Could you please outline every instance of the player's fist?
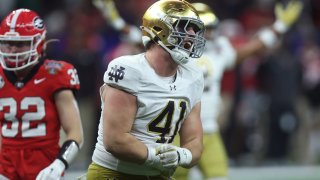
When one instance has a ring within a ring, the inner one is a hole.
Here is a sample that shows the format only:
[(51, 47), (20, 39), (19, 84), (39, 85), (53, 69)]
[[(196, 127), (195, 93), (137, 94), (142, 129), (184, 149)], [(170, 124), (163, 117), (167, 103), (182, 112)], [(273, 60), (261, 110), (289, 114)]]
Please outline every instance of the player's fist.
[(297, 0), (291, 0), (285, 7), (283, 4), (277, 3), (275, 7), (275, 14), (276, 18), (275, 29), (276, 30), (281, 33), (284, 33), (290, 26), (296, 22), (301, 13), (303, 6), (302, 2), (301, 2)]
[(169, 168), (175, 169), (179, 164), (179, 157), (177, 151), (177, 147), (174, 146), (169, 144), (163, 144), (158, 148), (159, 150), (160, 161), (163, 167), (167, 169), (171, 169)]
[(166, 176), (171, 176), (174, 172), (178, 164), (178, 158), (176, 150), (171, 146), (166, 144), (162, 144), (156, 147), (148, 147), (148, 154), (147, 158), (145, 162), (145, 165), (152, 167), (162, 172), (160, 173)]
[(157, 154), (158, 154), (158, 152), (156, 148), (151, 147), (147, 147), (148, 152), (147, 157), (147, 158), (144, 164), (148, 166), (149, 166), (159, 169), (161, 167), (160, 158)]
[(60, 180), (65, 169), (65, 165), (61, 160), (57, 159), (47, 167), (41, 171), (40, 172), (37, 177), (36, 180)]
[(170, 168), (174, 169), (178, 166), (181, 166), (186, 168), (190, 166), (192, 159), (192, 155), (191, 151), (186, 148), (182, 148), (172, 145), (168, 144), (164, 144), (159, 147), (159, 151), (160, 161), (163, 167), (167, 169), (171, 169)]

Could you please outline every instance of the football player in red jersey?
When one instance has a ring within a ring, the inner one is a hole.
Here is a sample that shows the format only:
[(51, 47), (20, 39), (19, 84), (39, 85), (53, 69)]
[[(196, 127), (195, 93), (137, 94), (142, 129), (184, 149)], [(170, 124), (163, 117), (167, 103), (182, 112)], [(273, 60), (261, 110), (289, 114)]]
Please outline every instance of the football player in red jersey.
[[(80, 116), (73, 91), (78, 90), (80, 87), (76, 69), (70, 64), (62, 61), (50, 60), (43, 57), (46, 44), (46, 28), (42, 20), (34, 11), (26, 9), (18, 9), (10, 13), (2, 22), (0, 28), (0, 115), (1, 137), (2, 141), (1, 145), (0, 160), (0, 179), (9, 179), (13, 180), (22, 179), (27, 180), (60, 179), (67, 168), (78, 152), (83, 140), (83, 133)], [(59, 147), (60, 132), (61, 126), (67, 135), (66, 141)]]

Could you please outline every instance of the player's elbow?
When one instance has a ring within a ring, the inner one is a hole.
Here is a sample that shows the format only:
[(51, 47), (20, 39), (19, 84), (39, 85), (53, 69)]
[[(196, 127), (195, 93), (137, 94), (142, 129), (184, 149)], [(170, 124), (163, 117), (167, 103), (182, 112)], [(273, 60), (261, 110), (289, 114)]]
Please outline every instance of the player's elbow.
[(109, 133), (108, 135), (104, 136), (103, 142), (104, 146), (104, 147), (107, 151), (111, 153), (115, 153), (120, 145), (121, 145), (122, 141), (120, 137), (116, 135), (113, 135)]

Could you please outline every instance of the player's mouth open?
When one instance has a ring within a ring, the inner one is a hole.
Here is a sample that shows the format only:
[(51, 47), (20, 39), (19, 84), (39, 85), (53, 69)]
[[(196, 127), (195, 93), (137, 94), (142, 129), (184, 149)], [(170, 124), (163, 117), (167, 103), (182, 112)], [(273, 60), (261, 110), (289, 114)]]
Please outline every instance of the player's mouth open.
[(188, 50), (192, 48), (193, 43), (190, 41), (188, 41), (184, 43), (183, 47), (186, 49), (188, 49)]

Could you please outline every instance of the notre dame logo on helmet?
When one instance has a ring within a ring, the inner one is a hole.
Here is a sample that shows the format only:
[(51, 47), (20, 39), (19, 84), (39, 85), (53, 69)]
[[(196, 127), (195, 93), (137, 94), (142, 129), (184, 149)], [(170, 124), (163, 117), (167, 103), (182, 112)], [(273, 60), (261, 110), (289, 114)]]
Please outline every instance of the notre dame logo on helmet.
[(122, 80), (125, 74), (124, 69), (125, 71), (125, 68), (121, 66), (120, 65), (119, 69), (117, 65), (113, 66), (115, 67), (111, 67), (111, 69), (109, 73), (108, 72), (109, 80), (113, 81), (114, 80), (117, 84), (118, 80)]

